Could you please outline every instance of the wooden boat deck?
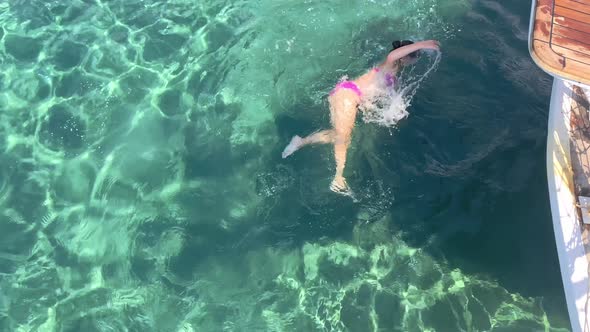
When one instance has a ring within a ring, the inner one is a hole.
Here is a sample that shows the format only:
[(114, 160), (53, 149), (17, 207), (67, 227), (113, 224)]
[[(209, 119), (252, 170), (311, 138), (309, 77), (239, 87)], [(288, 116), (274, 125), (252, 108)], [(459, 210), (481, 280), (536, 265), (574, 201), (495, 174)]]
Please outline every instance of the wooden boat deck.
[(531, 55), (539, 67), (553, 75), (590, 86), (590, 0), (537, 0), (536, 5), (533, 11), (534, 19), (531, 31)]
[[(570, 118), (570, 153), (574, 184), (574, 192), (576, 197), (583, 196), (590, 197), (590, 105), (587, 93), (590, 93), (590, 89), (586, 92), (581, 88), (577, 86), (573, 86), (572, 91), (572, 98)], [(580, 223), (582, 230), (582, 236), (586, 253), (586, 257), (590, 262), (590, 225)], [(584, 213), (588, 214), (590, 212), (585, 208), (578, 208), (579, 219), (581, 222)], [(581, 203), (577, 200), (578, 205)]]

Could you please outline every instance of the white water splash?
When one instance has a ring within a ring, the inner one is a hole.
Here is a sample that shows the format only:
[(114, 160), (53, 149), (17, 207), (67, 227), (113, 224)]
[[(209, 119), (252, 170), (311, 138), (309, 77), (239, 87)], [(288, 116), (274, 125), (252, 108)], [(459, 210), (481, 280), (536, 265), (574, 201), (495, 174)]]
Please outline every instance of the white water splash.
[(367, 96), (359, 107), (362, 112), (363, 121), (367, 123), (375, 123), (382, 126), (389, 127), (395, 127), (397, 123), (409, 115), (408, 108), (422, 81), (433, 71), (437, 68), (441, 58), (441, 53), (437, 52), (428, 70), (423, 75), (414, 74), (415, 66), (400, 72), (396, 88), (392, 89), (379, 84), (375, 84), (365, 92)]

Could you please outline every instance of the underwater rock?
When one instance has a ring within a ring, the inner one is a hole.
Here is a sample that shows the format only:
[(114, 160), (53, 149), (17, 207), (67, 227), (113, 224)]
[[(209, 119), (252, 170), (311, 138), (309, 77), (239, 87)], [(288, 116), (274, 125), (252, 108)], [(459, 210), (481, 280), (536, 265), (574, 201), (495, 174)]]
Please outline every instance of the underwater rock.
[(279, 140), (276, 127), (272, 113), (265, 106), (254, 103), (250, 103), (246, 100), (237, 103), (225, 102), (226, 106), (225, 111), (229, 111), (234, 114), (235, 118), (231, 125), (231, 134), (230, 138), (232, 153), (235, 157), (244, 160), (249, 160), (254, 158), (261, 159), (260, 157), (266, 156), (274, 150), (267, 148), (277, 146)]
[(207, 52), (214, 52), (221, 47), (231, 45), (231, 39), (234, 38), (234, 33), (232, 29), (227, 25), (223, 23), (219, 22), (212, 22), (205, 28), (206, 32), (205, 39), (207, 43)]
[(343, 243), (336, 242), (324, 247), (314, 244), (307, 243), (303, 246), (302, 250), (304, 258), (305, 272), (305, 276), (307, 280), (313, 280), (317, 278), (339, 283), (348, 282), (355, 277), (356, 274), (366, 269), (366, 262), (363, 262), (362, 253), (357, 247)]
[(113, 45), (109, 47), (103, 47), (99, 49), (93, 49), (88, 56), (88, 61), (85, 62), (84, 67), (84, 71), (94, 74), (110, 77), (115, 77), (120, 75), (120, 73), (125, 72), (131, 69), (131, 63), (129, 59), (134, 59), (134, 49), (117, 45)]
[(85, 12), (84, 10), (85, 8), (84, 6), (75, 4), (70, 4), (72, 5), (67, 6), (63, 12), (61, 20), (62, 25), (63, 24), (70, 24), (75, 22), (83, 16)]
[(131, 2), (120, 7), (122, 11), (117, 16), (123, 17), (125, 24), (137, 29), (141, 29), (146, 27), (154, 23), (154, 22), (158, 22), (159, 18), (155, 11), (144, 10), (145, 5), (141, 2), (134, 2), (136, 3)]
[(145, 195), (155, 190), (159, 190), (169, 183), (173, 182), (176, 174), (174, 166), (179, 160), (174, 152), (164, 148), (159, 148), (152, 145), (141, 146), (141, 145), (130, 144), (122, 149), (117, 155), (118, 156), (114, 164), (116, 177), (134, 186), (138, 186)]
[(186, 44), (188, 37), (183, 35), (172, 33), (161, 33), (166, 27), (162, 25), (156, 24), (155, 26), (150, 28), (146, 31), (148, 36), (143, 49), (143, 58), (145, 61), (152, 62), (166, 58), (181, 51), (182, 47)]
[(368, 223), (361, 219), (357, 222), (353, 229), (352, 234), (354, 243), (365, 250), (372, 250), (376, 245), (388, 243), (391, 241), (392, 236), (393, 236), (389, 228), (390, 218), (381, 218), (380, 220), (370, 223)]
[(484, 287), (487, 285), (482, 285), (474, 284), (470, 289), (471, 293), (474, 298), (477, 298), (479, 303), (484, 307), (487, 312), (492, 313), (497, 311), (500, 307), (504, 301), (510, 301), (507, 293), (502, 294), (498, 294), (497, 289), (489, 287)]
[(51, 307), (55, 304), (66, 295), (62, 292), (62, 285), (63, 281), (54, 267), (50, 266), (41, 267), (36, 264), (42, 264), (47, 262), (47, 256), (46, 258), (34, 261), (30, 264), (24, 264), (16, 274), (10, 275), (13, 283), (6, 294), (10, 301), (10, 305), (8, 309), (8, 316), (12, 319), (18, 322), (26, 321), (32, 318), (39, 323), (44, 319), (47, 313), (47, 308)]
[(155, 72), (137, 67), (127, 73), (124, 77), (120, 79), (119, 84), (121, 90), (127, 102), (135, 104), (139, 102), (150, 93), (151, 88), (160, 83), (159, 76)]
[(17, 210), (4, 208), (0, 214), (0, 220), (2, 220), (2, 232), (0, 232), (0, 240), (2, 251), (6, 256), (6, 258), (13, 258), (11, 259), (4, 259), (0, 261), (0, 273), (13, 273), (24, 260), (29, 251), (35, 242), (36, 238), (34, 232), (31, 232), (30, 226), (21, 214)]
[(37, 59), (42, 48), (42, 44), (41, 40), (30, 37), (21, 36), (12, 34), (7, 34), (4, 39), (4, 44), (6, 52), (11, 55), (16, 59), (22, 61), (32, 62)]
[(90, 76), (77, 69), (65, 74), (61, 77), (56, 85), (55, 92), (56, 96), (65, 98), (70, 97), (76, 95), (83, 96), (90, 92), (95, 90), (103, 84)]
[(69, 298), (57, 304), (55, 308), (55, 313), (56, 319), (61, 325), (66, 326), (71, 325), (73, 320), (75, 321), (87, 315), (97, 311), (102, 307), (106, 307), (108, 305), (110, 298), (110, 291), (106, 288), (96, 288), (94, 289), (85, 289), (71, 294)]
[(86, 126), (83, 120), (72, 113), (75, 112), (69, 107), (63, 104), (58, 104), (53, 106), (48, 110), (46, 118), (41, 125), (39, 136), (40, 142), (49, 148), (55, 151), (65, 150), (71, 152), (81, 149), (84, 145), (84, 139), (86, 130)]
[(126, 44), (128, 41), (129, 33), (129, 29), (126, 27), (121, 25), (118, 25), (111, 27), (108, 32), (108, 36), (114, 41), (121, 44)]
[[(219, 329), (220, 324), (229, 324), (239, 330), (303, 330), (307, 331), (326, 330), (371, 331), (375, 328), (385, 331), (421, 331), (426, 327), (437, 331), (486, 330), (492, 319), (501, 332), (508, 326), (513, 327), (504, 331), (530, 330), (538, 324), (535, 320), (541, 321), (544, 314), (534, 302), (516, 295), (512, 297), (502, 295), (505, 291), (496, 284), (468, 277), (457, 270), (449, 271), (438, 265), (425, 252), (407, 247), (402, 242), (390, 247), (383, 243), (373, 250), (383, 246), (394, 273), (407, 273), (399, 269), (404, 265), (419, 265), (408, 269), (420, 273), (432, 274), (429, 269), (445, 272), (438, 281), (430, 287), (418, 288), (413, 278), (383, 278), (381, 274), (373, 274), (369, 268), (375, 254), (344, 242), (308, 242), (300, 249), (283, 250), (267, 248), (251, 251), (247, 255), (247, 261), (208, 259), (192, 271), (204, 285), (197, 287), (202, 301), (201, 319), (194, 317), (185, 322), (194, 328)], [(500, 310), (486, 307), (483, 301), (470, 295), (470, 291), (481, 283), (486, 284), (485, 289), (491, 289), (490, 295), (499, 294)], [(220, 289), (220, 285), (239, 284), (238, 289)], [(409, 261), (397, 259), (399, 255), (413, 259)], [(239, 290), (240, 301), (235, 301), (235, 292)], [(214, 303), (223, 303), (228, 305), (220, 307)], [(308, 317), (302, 321), (293, 317)]]
[(75, 67), (79, 65), (84, 57), (88, 51), (88, 47), (84, 45), (68, 40), (66, 40), (56, 46), (56, 50), (53, 59), (56, 68), (63, 71), (68, 70)]
[[(13, 79), (10, 87), (13, 93), (19, 98), (26, 101), (30, 102), (34, 102), (42, 100), (49, 96), (50, 88), (49, 84), (39, 76), (32, 73), (22, 72), (24, 73), (19, 73), (19, 76)], [(0, 83), (0, 87), (3, 85)]]
[(85, 160), (76, 158), (65, 162), (56, 173), (52, 188), (54, 192), (56, 202), (82, 203), (89, 200), (93, 182), (96, 176), (96, 168)]
[(194, 28), (197, 30), (201, 28), (207, 24), (208, 22), (208, 21), (207, 17), (198, 17), (194, 22)]
[(15, 15), (13, 16), (18, 19), (20, 24), (26, 25), (27, 29), (34, 30), (48, 26), (55, 21), (49, 9), (50, 5), (44, 2), (28, 1), (26, 2), (20, 2), (10, 3), (10, 13)]
[(169, 116), (173, 116), (175, 115), (182, 114), (187, 111), (182, 107), (182, 92), (176, 89), (168, 89), (158, 96), (158, 106), (161, 111), (165, 114)]
[(458, 322), (462, 320), (461, 317), (456, 317), (452, 306), (447, 298), (443, 298), (431, 306), (422, 311), (421, 316), (425, 326), (432, 328), (436, 331), (459, 331), (461, 330), (457, 324)]
[(2, 290), (2, 287), (0, 287), (0, 313), (3, 313), (7, 311), (10, 304), (10, 299), (6, 296)]
[(219, 176), (226, 175), (232, 170), (231, 155), (231, 145), (230, 141), (231, 129), (230, 124), (235, 116), (229, 112), (216, 112), (206, 108), (196, 113), (191, 114), (191, 121), (184, 130), (185, 136), (184, 142), (186, 150), (185, 160), (186, 168), (186, 174), (189, 178), (205, 176)]
[(342, 308), (340, 312), (341, 320), (344, 326), (351, 332), (355, 332), (374, 331), (373, 322), (371, 315), (371, 306), (365, 306), (354, 301), (355, 293), (348, 292), (342, 300)]
[(477, 331), (488, 331), (491, 327), (491, 323), (489, 315), (485, 310), (486, 310), (479, 301), (470, 300), (466, 308), (472, 318), (473, 325), (473, 329)]
[(393, 329), (400, 326), (403, 315), (403, 307), (401, 304), (401, 298), (397, 295), (390, 292), (383, 291), (379, 292), (375, 295), (374, 308), (375, 312), (377, 316), (378, 326), (383, 327), (388, 327)]

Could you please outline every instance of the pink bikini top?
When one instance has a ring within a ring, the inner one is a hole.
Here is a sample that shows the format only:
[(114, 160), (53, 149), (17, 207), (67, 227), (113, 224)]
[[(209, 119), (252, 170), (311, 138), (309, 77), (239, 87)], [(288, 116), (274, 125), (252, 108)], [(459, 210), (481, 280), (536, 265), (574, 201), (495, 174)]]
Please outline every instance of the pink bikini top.
[[(385, 76), (385, 82), (387, 87), (391, 87), (397, 84), (397, 80), (396, 76), (391, 74), (392, 73), (386, 73)], [(377, 67), (376, 66), (373, 70), (378, 73), (381, 70)]]

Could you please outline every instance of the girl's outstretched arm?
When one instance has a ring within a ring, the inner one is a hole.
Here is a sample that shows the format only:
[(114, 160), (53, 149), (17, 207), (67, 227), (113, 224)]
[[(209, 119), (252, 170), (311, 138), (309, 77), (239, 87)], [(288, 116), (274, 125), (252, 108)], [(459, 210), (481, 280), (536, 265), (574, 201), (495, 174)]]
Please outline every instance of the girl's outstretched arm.
[(394, 62), (412, 53), (422, 49), (432, 49), (437, 51), (440, 49), (440, 45), (438, 41), (432, 40), (428, 40), (426, 41), (422, 41), (418, 42), (398, 48), (394, 50), (389, 53), (384, 64), (387, 65), (393, 65)]

